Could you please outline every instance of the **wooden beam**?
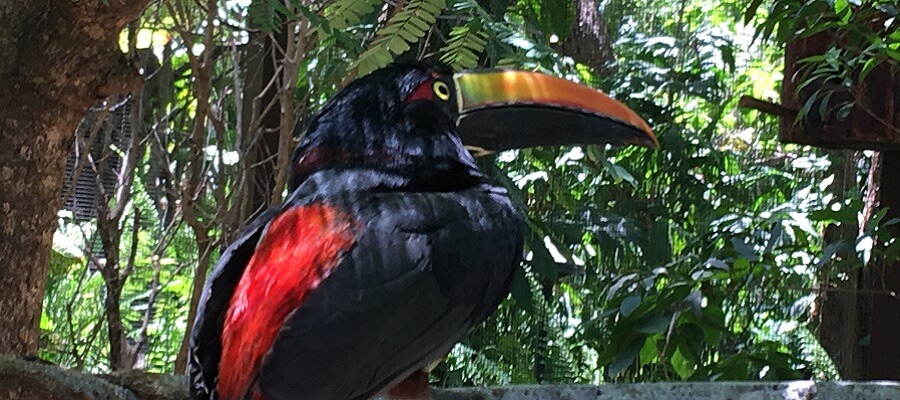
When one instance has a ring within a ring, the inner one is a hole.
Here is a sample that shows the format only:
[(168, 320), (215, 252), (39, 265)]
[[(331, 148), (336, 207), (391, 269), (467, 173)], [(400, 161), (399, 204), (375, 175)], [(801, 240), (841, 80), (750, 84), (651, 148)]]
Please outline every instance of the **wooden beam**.
[(739, 100), (738, 107), (753, 109), (765, 113), (787, 118), (795, 118), (799, 110), (797, 110), (785, 107), (780, 104), (758, 99), (744, 94)]

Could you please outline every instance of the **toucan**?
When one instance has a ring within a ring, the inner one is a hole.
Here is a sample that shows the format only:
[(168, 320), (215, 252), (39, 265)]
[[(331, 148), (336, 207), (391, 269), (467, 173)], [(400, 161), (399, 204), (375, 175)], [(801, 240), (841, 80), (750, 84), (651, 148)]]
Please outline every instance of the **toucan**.
[(429, 397), (427, 374), (471, 328), (486, 319), (508, 294), (513, 273), (522, 259), (524, 222), (505, 189), (478, 169), (473, 154), (546, 145), (632, 144), (654, 148), (658, 143), (646, 122), (626, 106), (598, 91), (567, 80), (535, 72), (488, 70), (455, 73), (447, 66), (434, 63), (394, 64), (355, 80), (330, 99), (312, 121), (293, 154), (288, 197), (284, 203), (259, 215), (224, 252), (205, 285), (191, 336), (189, 370), (191, 397), (198, 400), (366, 400), (382, 395), (397, 399)]

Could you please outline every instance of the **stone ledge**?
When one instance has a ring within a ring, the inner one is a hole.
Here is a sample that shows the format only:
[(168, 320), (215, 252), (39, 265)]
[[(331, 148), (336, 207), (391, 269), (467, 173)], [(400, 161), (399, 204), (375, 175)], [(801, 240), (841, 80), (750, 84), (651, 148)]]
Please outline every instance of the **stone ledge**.
[[(900, 400), (900, 382), (831, 382), (789, 381), (785, 382), (708, 382), (589, 385), (550, 385), (477, 388), (434, 389), (434, 400)], [(27, 361), (17, 358), (0, 355), (0, 400), (188, 400), (187, 379), (183, 376), (130, 372), (95, 376), (43, 363)]]
[(464, 388), (435, 391), (434, 400), (632, 400), (896, 400), (900, 399), (900, 385), (896, 382), (833, 382), (789, 381), (787, 382), (711, 382), (616, 384), (595, 386), (581, 385), (561, 385), (517, 386), (493, 388)]

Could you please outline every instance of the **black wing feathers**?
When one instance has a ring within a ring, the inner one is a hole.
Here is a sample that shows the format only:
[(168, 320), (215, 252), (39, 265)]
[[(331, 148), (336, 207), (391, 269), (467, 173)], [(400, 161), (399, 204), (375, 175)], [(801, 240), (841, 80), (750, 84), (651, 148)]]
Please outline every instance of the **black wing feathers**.
[(218, 374), (221, 351), (221, 334), (225, 316), (232, 296), (246, 266), (250, 260), (267, 224), (277, 215), (278, 210), (269, 210), (258, 217), (249, 225), (242, 235), (225, 250), (209, 276), (200, 300), (193, 330), (191, 334), (189, 371), (192, 399), (201, 400), (212, 398)]
[(355, 194), (334, 202), (357, 216), (363, 227), (357, 237), (356, 245), (333, 272), (307, 299), (288, 321), (264, 364), (259, 383), (265, 393), (273, 399), (340, 400), (364, 400), (409, 374), (444, 356), (472, 325), (481, 322), (508, 293), (509, 280), (521, 254), (520, 221), (508, 202), (502, 203), (484, 188), (455, 193), (399, 193)]
[[(302, 189), (295, 192), (285, 207), (301, 206), (310, 202), (324, 201), (353, 215), (359, 224), (354, 246), (286, 322), (262, 366), (256, 381), (268, 400), (364, 400), (445, 355), (470, 328), (487, 317), (507, 294), (512, 272), (519, 262), (522, 248), (521, 221), (502, 189), (484, 185), (466, 191), (437, 193), (383, 192), (333, 192), (323, 198), (321, 191), (305, 195)], [(194, 399), (212, 399), (219, 369), (222, 323), (233, 292), (265, 228), (280, 210), (271, 210), (257, 219), (225, 252), (207, 282), (193, 333), (190, 372)]]

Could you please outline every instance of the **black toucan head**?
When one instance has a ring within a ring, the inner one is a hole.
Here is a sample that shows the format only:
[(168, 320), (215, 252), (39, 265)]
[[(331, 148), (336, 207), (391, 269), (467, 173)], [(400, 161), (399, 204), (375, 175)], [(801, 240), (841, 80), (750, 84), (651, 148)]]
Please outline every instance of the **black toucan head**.
[(474, 166), (469, 149), (478, 154), (510, 149), (547, 145), (630, 144), (656, 148), (657, 142), (649, 127), (635, 112), (601, 92), (567, 80), (533, 72), (489, 70), (454, 73), (450, 68), (442, 65), (416, 63), (393, 65), (373, 72), (351, 83), (331, 99), (314, 119), (294, 153), (291, 190), (311, 173), (322, 168), (358, 167), (418, 170), (422, 168), (438, 169)]

